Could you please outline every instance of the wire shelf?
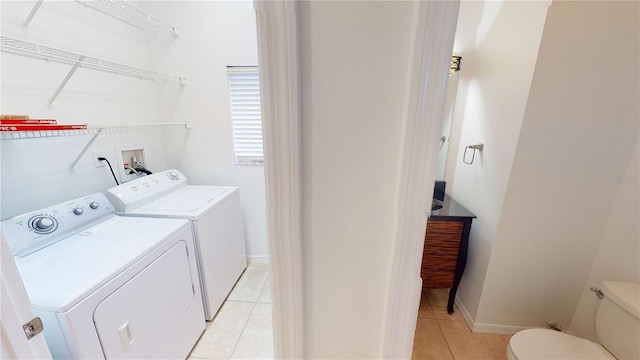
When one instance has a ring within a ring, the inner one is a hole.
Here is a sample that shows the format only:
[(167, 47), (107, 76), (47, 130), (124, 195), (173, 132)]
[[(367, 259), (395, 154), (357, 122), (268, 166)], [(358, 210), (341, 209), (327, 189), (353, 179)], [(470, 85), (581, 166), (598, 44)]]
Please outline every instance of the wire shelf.
[(67, 64), (90, 69), (135, 77), (148, 80), (159, 80), (176, 82), (184, 84), (186, 80), (181, 77), (170, 75), (115, 62), (75, 53), (55, 48), (4, 36), (0, 36), (0, 43), (1, 50), (8, 53)]
[(185, 78), (161, 73), (128, 65), (79, 54), (47, 46), (29, 42), (5, 36), (0, 36), (0, 50), (7, 53), (71, 65), (71, 69), (56, 90), (48, 102), (48, 107), (53, 109), (53, 104), (57, 97), (78, 68), (84, 68), (101, 71), (138, 78), (146, 80), (159, 80), (173, 82), (177, 82), (184, 85), (186, 81)]
[(169, 122), (167, 123), (152, 123), (129, 125), (107, 126), (91, 126), (87, 129), (77, 130), (50, 130), (28, 131), (0, 132), (0, 140), (11, 140), (30, 139), (74, 136), (93, 135), (134, 132), (151, 131), (182, 128), (188, 130), (187, 123)]
[[(179, 31), (177, 27), (171, 25), (151, 15), (139, 8), (124, 0), (75, 0), (79, 3), (84, 5), (89, 8), (139, 29), (145, 29), (150, 25), (170, 32), (175, 35), (179, 35)], [(38, 11), (44, 0), (37, 0), (30, 13), (22, 24), (23, 30), (28, 31), (29, 25)]]
[(78, 2), (94, 10), (104, 14), (127, 24), (140, 29), (145, 29), (150, 25), (170, 32), (176, 35), (180, 34), (178, 28), (171, 25), (151, 15), (139, 8), (124, 0), (75, 0)]

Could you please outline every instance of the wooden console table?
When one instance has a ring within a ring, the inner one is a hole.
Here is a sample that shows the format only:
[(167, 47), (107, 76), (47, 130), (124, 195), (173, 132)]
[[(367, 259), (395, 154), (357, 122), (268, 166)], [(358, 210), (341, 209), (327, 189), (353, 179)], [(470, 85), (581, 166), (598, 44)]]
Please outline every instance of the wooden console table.
[(453, 306), (457, 289), (465, 269), (467, 258), (468, 244), (472, 221), (476, 216), (446, 194), (441, 209), (432, 211), (427, 223), (422, 263), (421, 274), (423, 282), (422, 289), (441, 289), (446, 288), (450, 289), (447, 307), (448, 314), (454, 313)]

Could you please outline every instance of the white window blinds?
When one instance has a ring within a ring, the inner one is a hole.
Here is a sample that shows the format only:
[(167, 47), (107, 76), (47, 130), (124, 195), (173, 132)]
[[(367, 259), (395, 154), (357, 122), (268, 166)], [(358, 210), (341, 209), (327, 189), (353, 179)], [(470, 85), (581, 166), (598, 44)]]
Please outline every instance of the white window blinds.
[(262, 130), (259, 76), (258, 67), (227, 67), (230, 96), (231, 115), (233, 134), (233, 139), (236, 165), (263, 165), (263, 151)]

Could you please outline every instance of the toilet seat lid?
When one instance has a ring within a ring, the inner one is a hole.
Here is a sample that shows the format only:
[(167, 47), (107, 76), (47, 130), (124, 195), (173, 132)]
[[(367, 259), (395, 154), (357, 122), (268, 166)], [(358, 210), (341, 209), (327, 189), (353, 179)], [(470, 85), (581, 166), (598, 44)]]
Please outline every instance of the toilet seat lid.
[(583, 339), (553, 330), (541, 329), (528, 329), (519, 332), (512, 336), (509, 343), (509, 347), (512, 354), (516, 356), (517, 360), (550, 359), (616, 359), (602, 347), (588, 340)]

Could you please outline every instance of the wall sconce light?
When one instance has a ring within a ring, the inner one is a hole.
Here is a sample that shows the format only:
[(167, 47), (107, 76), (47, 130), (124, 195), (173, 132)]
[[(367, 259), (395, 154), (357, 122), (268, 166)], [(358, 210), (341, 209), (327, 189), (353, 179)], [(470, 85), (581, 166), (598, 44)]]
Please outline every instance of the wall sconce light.
[(458, 71), (460, 71), (461, 67), (461, 56), (453, 55), (452, 57), (451, 55), (450, 73), (452, 74)]

